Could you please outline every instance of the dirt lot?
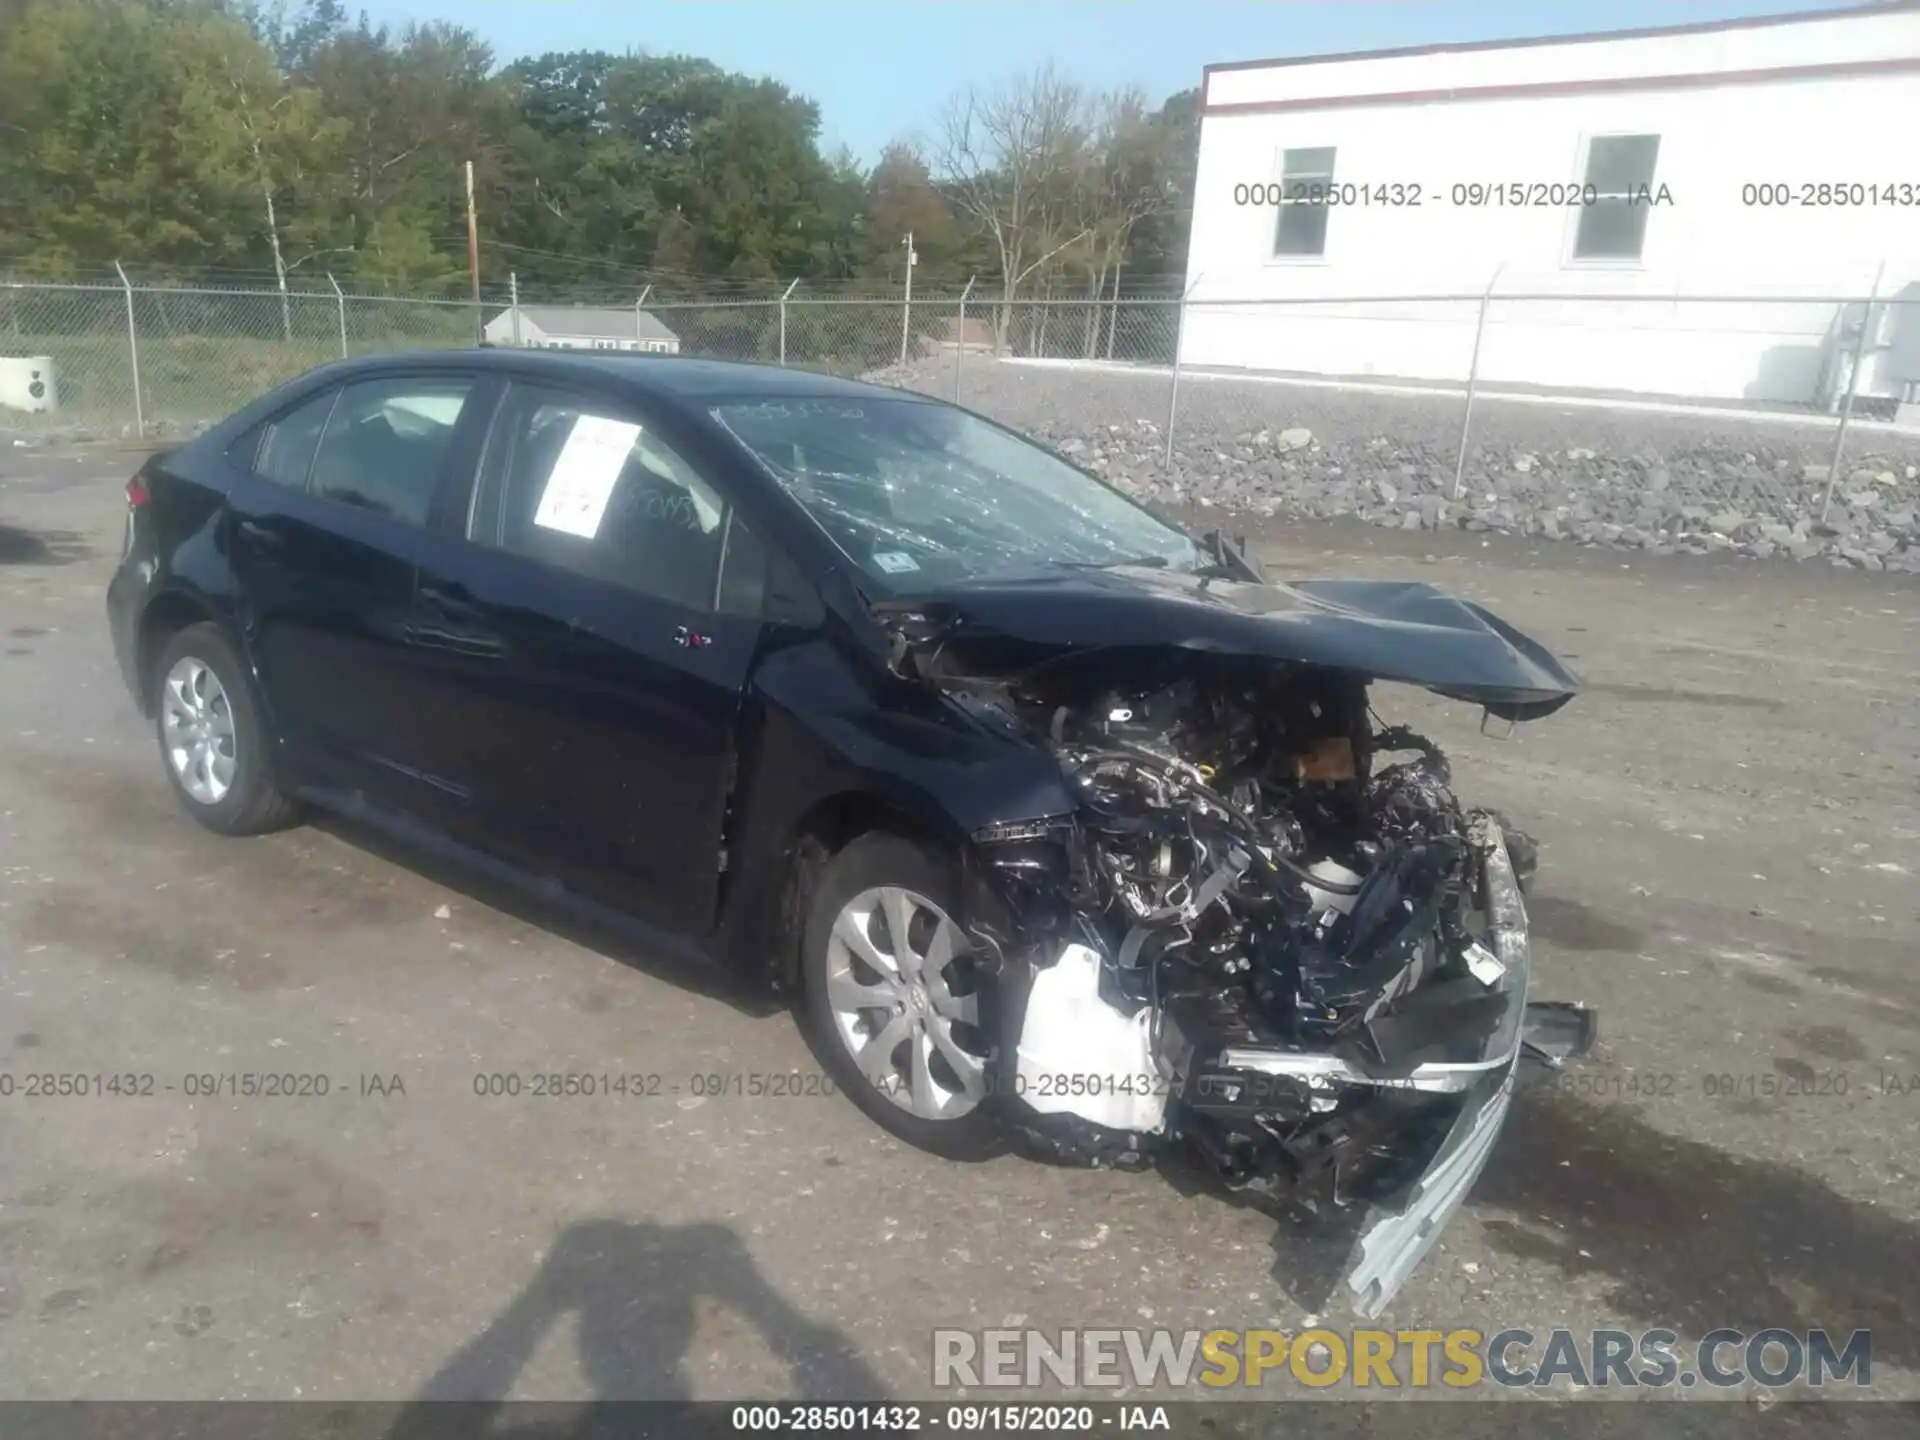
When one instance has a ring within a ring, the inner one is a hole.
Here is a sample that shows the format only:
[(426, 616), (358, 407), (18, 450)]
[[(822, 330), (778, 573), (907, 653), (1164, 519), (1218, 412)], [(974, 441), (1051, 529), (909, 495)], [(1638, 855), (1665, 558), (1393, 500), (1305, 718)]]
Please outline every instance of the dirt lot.
[[(0, 1394), (11, 1398), (926, 1395), (932, 1326), (1296, 1326), (1322, 1303), (1315, 1249), (1260, 1215), (1160, 1178), (1050, 1169), (1015, 1160), (959, 1168), (901, 1148), (840, 1098), (699, 1094), (694, 1078), (814, 1069), (791, 1024), (455, 875), (436, 873), (330, 821), (262, 841), (222, 842), (179, 814), (110, 658), (101, 595), (119, 544), (123, 458), (0, 460), (0, 1074), (153, 1075), (155, 1094), (0, 1098)], [(1421, 696), (1382, 691), (1382, 713), (1423, 723), (1452, 751), (1463, 791), (1510, 810), (1545, 842), (1535, 914), (1538, 989), (1601, 1007), (1605, 1050), (1564, 1085), (1524, 1099), (1468, 1208), (1386, 1318), (1398, 1327), (1873, 1328), (1875, 1393), (1919, 1397), (1920, 1113), (1920, 588), (1911, 579), (1366, 530), (1314, 527), (1262, 537), (1282, 572), (1415, 575), (1479, 598), (1569, 655), (1590, 689), (1563, 714), (1503, 740), (1478, 734), (1476, 715)], [(556, 1071), (657, 1072), (680, 1091), (649, 1098), (479, 1098), (475, 1076)], [(188, 1094), (242, 1071), (328, 1077), (324, 1099)]]

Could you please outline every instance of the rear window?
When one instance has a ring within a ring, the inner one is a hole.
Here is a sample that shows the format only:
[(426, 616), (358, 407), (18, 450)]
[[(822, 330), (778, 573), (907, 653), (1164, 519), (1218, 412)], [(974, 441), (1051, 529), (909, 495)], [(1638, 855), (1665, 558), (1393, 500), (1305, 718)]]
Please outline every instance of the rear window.
[(426, 524), (442, 463), (474, 383), (469, 377), (402, 377), (346, 385), (331, 413), (314, 459), (310, 488), (314, 495), (416, 525)]
[(338, 389), (330, 389), (262, 427), (255, 435), (252, 467), (254, 473), (271, 482), (297, 489), (304, 489), (321, 436), (339, 393)]

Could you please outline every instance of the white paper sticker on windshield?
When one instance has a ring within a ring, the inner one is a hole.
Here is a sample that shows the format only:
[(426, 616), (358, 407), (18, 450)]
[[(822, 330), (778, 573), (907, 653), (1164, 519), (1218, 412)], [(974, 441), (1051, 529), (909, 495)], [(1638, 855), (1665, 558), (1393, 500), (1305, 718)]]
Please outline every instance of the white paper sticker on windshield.
[(876, 552), (873, 557), (874, 562), (884, 573), (897, 574), (916, 571), (920, 568), (912, 556), (903, 552)]
[(591, 539), (598, 532), (612, 489), (629, 460), (640, 425), (586, 414), (577, 418), (567, 441), (553, 467), (534, 518), (535, 525)]

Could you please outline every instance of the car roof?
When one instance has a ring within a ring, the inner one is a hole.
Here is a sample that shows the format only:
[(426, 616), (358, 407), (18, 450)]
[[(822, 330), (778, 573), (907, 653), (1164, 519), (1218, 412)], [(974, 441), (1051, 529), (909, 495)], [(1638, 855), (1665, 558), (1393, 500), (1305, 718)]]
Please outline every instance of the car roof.
[(335, 364), (340, 377), (377, 374), (388, 369), (480, 368), (548, 378), (605, 383), (610, 380), (636, 392), (682, 402), (708, 402), (724, 398), (901, 399), (931, 401), (931, 397), (851, 379), (765, 364), (629, 352), (584, 352), (495, 347), (405, 352)]

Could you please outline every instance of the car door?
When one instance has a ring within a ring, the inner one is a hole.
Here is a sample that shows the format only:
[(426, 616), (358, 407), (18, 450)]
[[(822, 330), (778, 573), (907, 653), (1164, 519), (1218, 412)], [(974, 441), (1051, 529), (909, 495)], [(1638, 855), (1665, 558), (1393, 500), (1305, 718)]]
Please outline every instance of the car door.
[(480, 844), (587, 897), (686, 932), (702, 932), (712, 923), (721, 865), (722, 826), (743, 693), (760, 631), (756, 596), (738, 600), (747, 537), (719, 487), (689, 464), (661, 416), (621, 401), (550, 385), (514, 382), (501, 401), (486, 447), (464, 542), (433, 535), (422, 554), (415, 634), (447, 771), (471, 796), (469, 822)]
[(353, 381), (308, 399), (266, 424), (232, 456), (237, 472), (229, 491), (229, 518), (242, 633), (276, 728), (306, 778), (363, 791), (384, 803), (414, 810), (434, 791), (429, 735), (422, 732), (410, 669), (416, 563), (443, 477), (458, 470), (456, 455), (465, 452), (469, 467), (478, 441), (463, 435), (462, 418), (484, 419), (484, 406), (474, 404), (482, 382), (474, 375), (437, 371)]

